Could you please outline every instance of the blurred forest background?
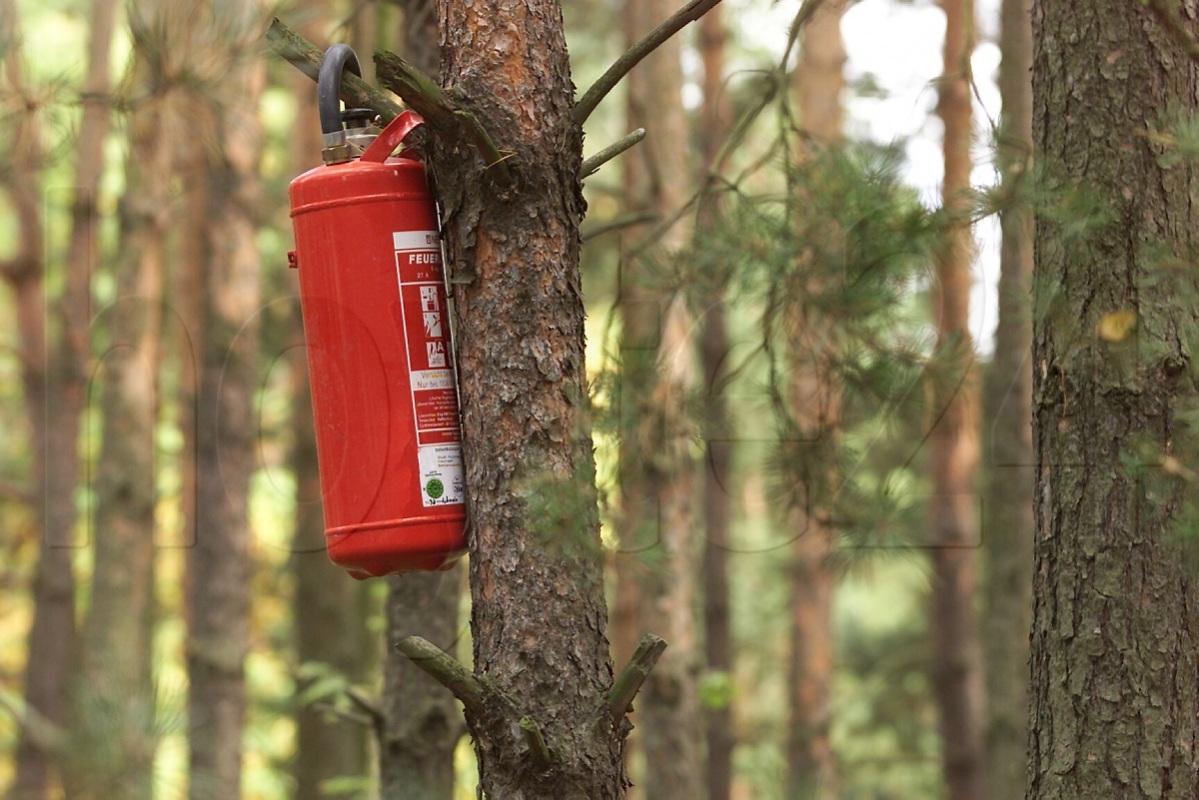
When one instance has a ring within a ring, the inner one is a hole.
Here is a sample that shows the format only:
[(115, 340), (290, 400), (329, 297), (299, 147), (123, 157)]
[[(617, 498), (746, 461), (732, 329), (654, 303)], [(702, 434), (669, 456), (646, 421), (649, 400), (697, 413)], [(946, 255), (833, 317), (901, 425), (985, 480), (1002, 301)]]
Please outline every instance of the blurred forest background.
[[(1023, 796), (1032, 527), (1029, 347), (1031, 244), (1021, 182), (1029, 161), (1031, 43), (1026, 3), (912, 0), (810, 3), (728, 0), (640, 65), (588, 122), (587, 156), (640, 127), (648, 138), (586, 179), (583, 267), (613, 642), (618, 666), (648, 630), (670, 644), (637, 704), (630, 760), (636, 798), (1003, 798)], [(392, 652), (389, 642), (417, 632), (470, 662), (465, 571), (355, 582), (326, 561), (295, 273), (289, 271), (288, 180), (320, 162), (314, 84), (268, 49), (263, 34), (275, 14), (320, 46), (346, 40), (364, 57), (380, 46), (437, 72), (435, 14), (426, 0), (290, 2), (278, 7), (214, 0), (0, 0), (0, 409), (0, 784), (14, 797), (179, 798), (474, 797), (474, 758), (452, 698)], [(681, 4), (662, 0), (564, 0), (576, 85), (586, 88), (616, 56)], [(848, 67), (842, 31), (873, 29), (867, 66)]]

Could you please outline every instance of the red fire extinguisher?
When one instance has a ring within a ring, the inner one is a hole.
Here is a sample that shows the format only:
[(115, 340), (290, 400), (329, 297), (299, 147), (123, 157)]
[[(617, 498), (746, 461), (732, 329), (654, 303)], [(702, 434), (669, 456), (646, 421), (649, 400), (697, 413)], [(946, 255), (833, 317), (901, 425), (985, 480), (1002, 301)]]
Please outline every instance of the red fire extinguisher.
[(360, 74), (357, 57), (347, 45), (335, 45), (326, 52), (319, 74), (318, 95), (326, 163), (294, 179), (289, 190), (296, 247), (288, 261), (298, 269), (315, 423), (329, 558), (359, 578), (398, 572), (447, 568), (464, 552), (465, 489), (460, 442), (460, 421), (437, 212), (422, 162), (408, 150), (393, 158), (392, 153), (422, 118), (404, 111), (375, 138), (368, 133), (370, 110), (340, 110), (338, 94), (344, 68)]

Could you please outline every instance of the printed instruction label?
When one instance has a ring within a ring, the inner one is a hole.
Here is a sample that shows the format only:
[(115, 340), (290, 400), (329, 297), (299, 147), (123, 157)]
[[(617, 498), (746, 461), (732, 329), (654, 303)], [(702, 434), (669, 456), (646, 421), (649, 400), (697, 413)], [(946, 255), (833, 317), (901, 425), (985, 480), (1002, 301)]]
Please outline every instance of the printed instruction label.
[(416, 430), (419, 471), (423, 504), (427, 507), (465, 503), (464, 476), (460, 443), (460, 424), (439, 233), (433, 231), (406, 231), (393, 233), (402, 318), (409, 369), (413, 417)]

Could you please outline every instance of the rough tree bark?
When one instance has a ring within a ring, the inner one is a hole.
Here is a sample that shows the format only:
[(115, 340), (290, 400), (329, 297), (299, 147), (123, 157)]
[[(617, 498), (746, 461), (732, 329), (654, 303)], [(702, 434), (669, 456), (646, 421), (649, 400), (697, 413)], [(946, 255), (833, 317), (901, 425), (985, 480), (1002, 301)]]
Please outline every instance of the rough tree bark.
[[(1029, 798), (1194, 798), (1199, 792), (1195, 754), (1199, 744), (1199, 601), (1193, 561), (1180, 552), (1180, 514), (1193, 514), (1193, 432), (1184, 416), (1195, 408), (1196, 394), (1190, 348), (1195, 334), (1195, 249), (1199, 215), (1194, 199), (1198, 186), (1194, 161), (1176, 161), (1165, 127), (1199, 112), (1199, 68), (1193, 58), (1196, 2), (1154, 3), (1158, 17), (1139, 7), (1037, 1), (1033, 5), (1033, 137), (1043, 171), (1043, 193), (1092, 211), (1085, 221), (1048, 212), (1037, 215), (1033, 371), (1036, 524), (1032, 656)], [(1172, 18), (1182, 38), (1159, 23)]]
[(987, 795), (984, 762), (985, 691), (981, 648), (974, 605), (977, 588), (976, 551), (979, 534), (977, 500), (974, 484), (979, 456), (978, 401), (972, 342), (968, 327), (972, 245), (968, 216), (971, 161), (971, 89), (969, 83), (969, 59), (973, 49), (974, 17), (973, 0), (942, 0), (947, 22), (944, 56), (945, 72), (940, 83), (938, 113), (944, 124), (944, 163), (943, 204), (953, 223), (937, 257), (933, 310), (937, 319), (937, 373), (933, 390), (935, 425), (930, 434), (933, 495), (930, 505), (932, 580), (929, 614), (935, 693), (940, 713), (944, 771), (949, 800), (984, 800)]
[[(701, 320), (700, 349), (705, 383), (704, 434), (706, 457), (702, 488), (702, 510), (705, 536), (701, 567), (705, 663), (709, 674), (723, 674), (731, 679), (733, 668), (733, 643), (730, 619), (728, 566), (731, 476), (730, 423), (722, 384), (730, 345), (725, 320), (723, 290), (714, 291)], [(704, 71), (703, 104), (700, 111), (699, 136), (702, 164), (701, 185), (712, 191), (719, 176), (718, 159), (729, 130), (731, 109), (724, 83), (725, 44), (727, 37), (722, 8), (717, 6), (700, 21), (700, 53)], [(733, 775), (732, 758), (736, 742), (731, 699), (704, 710), (707, 749), (706, 784), (709, 800), (729, 800)], [(713, 192), (700, 198), (699, 228), (704, 231), (719, 213), (719, 193)]]
[[(619, 563), (618, 584), (634, 583), (628, 593), (636, 602), (632, 640), (644, 629), (663, 635), (671, 645), (647, 680), (637, 707), (638, 743), (644, 755), (644, 797), (665, 799), (702, 797), (703, 769), (697, 689), (697, 647), (694, 609), (696, 564), (692, 502), (695, 465), (689, 449), (692, 435), (687, 404), (695, 382), (690, 314), (671, 283), (671, 263), (690, 237), (689, 225), (681, 218), (662, 229), (636, 225), (624, 238), (618, 303), (622, 318), (621, 435), (622, 559)], [(626, 203), (630, 211), (649, 214), (662, 221), (672, 220), (687, 202), (694, 175), (689, 156), (690, 125), (683, 105), (681, 43), (673, 38), (647, 57), (627, 78), (627, 129), (648, 128), (646, 140), (622, 158)], [(625, 43), (631, 48), (678, 5), (670, 0), (629, 0), (624, 9)]]
[(1032, 51), (1029, 0), (1003, 0), (1001, 15), (999, 86), (1003, 105), (999, 148), (1000, 168), (1015, 203), (1002, 211), (1001, 275), (999, 281), (999, 317), (994, 340), (994, 353), (984, 386), (984, 440), (987, 445), (989, 476), (983, 507), (983, 544), (986, 561), (984, 635), (988, 694), (987, 773), (991, 800), (1018, 800), (1023, 797), (1026, 770), (1028, 643), (1032, 609), (1031, 582), (1033, 526), (1033, 493), (1031, 333), (1032, 215), (1017, 189), (1026, 178), (1031, 159), (1031, 69)]
[(624, 792), (622, 719), (614, 723), (606, 706), (613, 675), (608, 649), (584, 355), (578, 227), (583, 211), (578, 179), (581, 146), (559, 4), (548, 0), (486, 0), (481, 3), (438, 0), (442, 82), (466, 101), (505, 157), (506, 168), (488, 163), (462, 138), (434, 137), (432, 159), (441, 192), (458, 315), (457, 338), (469, 502), (474, 670), (492, 699), (467, 705), (466, 716), (475, 744), (483, 793), (495, 798), (617, 798)]
[(256, 409), (260, 259), (254, 239), (260, 190), (258, 177), (261, 137), (256, 107), (266, 73), (252, 46), (259, 36), (261, 13), (254, 2), (238, 8), (205, 3), (195, 8), (195, 24), (220, 33), (211, 43), (208, 62), (230, 65), (204, 77), (214, 138), (210, 145), (205, 180), (207, 207), (205, 217), (188, 223), (203, 226), (204, 284), (196, 450), (196, 540), (188, 552), (188, 630), (190, 798), (239, 797), (245, 709), (244, 661), (249, 649), (250, 581), (252, 570), (248, 516), (249, 479), (256, 466)]
[[(833, 469), (821, 454), (834, 454), (841, 423), (841, 393), (836, 376), (831, 373), (829, 352), (834, 346), (831, 321), (816, 311), (792, 321), (796, 329), (791, 380), (791, 410), (800, 436), (811, 441), (810, 477), (796, 494), (802, 499), (793, 521), (795, 535), (790, 585), (789, 724), (787, 744), (788, 796), (802, 800), (824, 800), (837, 796), (837, 770), (830, 739), (830, 708), (834, 658), (832, 626), (832, 606), (835, 578), (831, 563), (835, 544), (835, 531), (829, 521), (828, 503)], [(794, 77), (802, 128), (816, 147), (827, 147), (841, 139), (845, 52), (840, 29), (845, 4), (840, 0), (830, 0), (817, 9), (801, 33), (801, 55)], [(811, 157), (804, 147), (799, 158)]]
[[(115, 2), (103, 0), (92, 5), (84, 105), (77, 142), (74, 187), (71, 200), (71, 226), (61, 294), (52, 307), (43, 294), (41, 225), (36, 192), (40, 158), (31, 136), (35, 120), (26, 118), (32, 130), (14, 137), (18, 216), (22, 225), (19, 250), (28, 264), (7, 274), (18, 275), (18, 315), (31, 436), (31, 494), (40, 522), (41, 539), (33, 587), (34, 617), (28, 638), (24, 685), (26, 704), (50, 723), (61, 728), (67, 723), (69, 682), (76, 660), (75, 586), (72, 560), (78, 514), (73, 498), (79, 478), (79, 429), (86, 385), (87, 333), (90, 311), (89, 281), (97, 258), (97, 197), (102, 166), (101, 150), (108, 130), (109, 52), (114, 26)], [(55, 789), (54, 754), (26, 728), (21, 729), (12, 794), (16, 799), (40, 800)], [(9, 82), (20, 90), (19, 63), (22, 48), (13, 46), (7, 54)], [(10, 24), (7, 41), (18, 42), (15, 11), (8, 3), (0, 12)], [(57, 330), (48, 317), (50, 307), (57, 309)]]

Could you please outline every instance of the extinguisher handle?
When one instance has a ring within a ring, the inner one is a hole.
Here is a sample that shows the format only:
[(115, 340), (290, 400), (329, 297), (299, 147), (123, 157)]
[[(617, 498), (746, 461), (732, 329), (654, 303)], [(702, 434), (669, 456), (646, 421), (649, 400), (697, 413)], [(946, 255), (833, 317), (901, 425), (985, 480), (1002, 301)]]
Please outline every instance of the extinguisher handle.
[[(408, 110), (401, 113), (387, 125), (376, 139), (367, 148), (361, 157), (361, 161), (381, 163), (387, 159), (414, 129), (424, 124), (423, 118), (415, 112)], [(413, 150), (406, 150), (400, 155), (407, 158), (418, 159)]]

